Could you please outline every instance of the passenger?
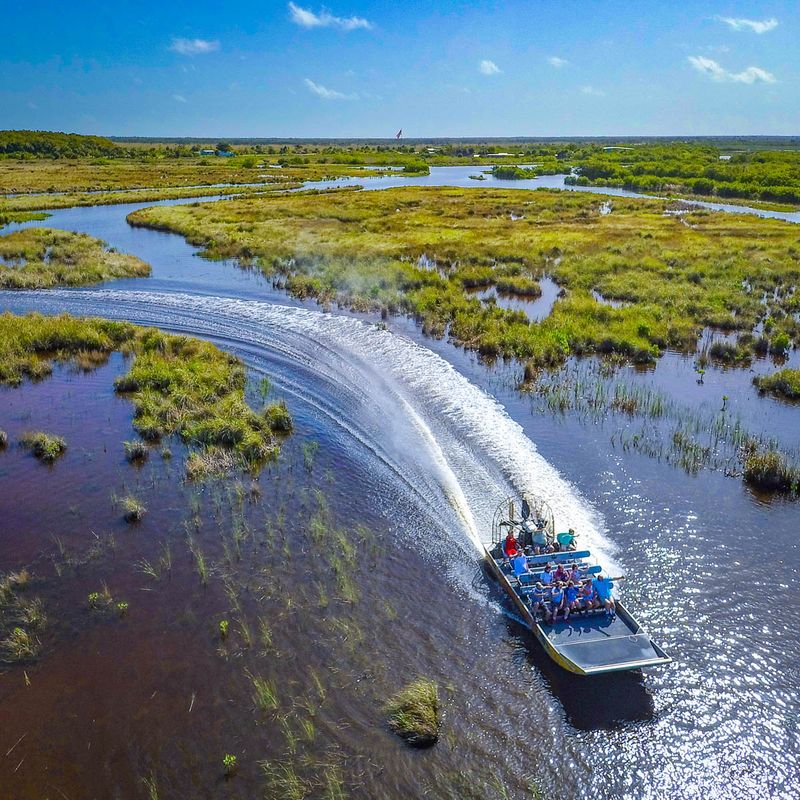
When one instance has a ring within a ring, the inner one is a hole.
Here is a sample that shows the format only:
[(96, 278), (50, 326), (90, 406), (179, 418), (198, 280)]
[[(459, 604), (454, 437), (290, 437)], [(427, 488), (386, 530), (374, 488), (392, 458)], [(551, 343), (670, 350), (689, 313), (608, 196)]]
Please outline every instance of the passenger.
[(569, 578), (577, 587), (581, 584), (584, 576), (584, 572), (578, 568), (577, 563), (572, 563), (569, 574)]
[(537, 528), (532, 535), (532, 541), (535, 554), (539, 554), (545, 551), (548, 544), (546, 532), (544, 528)]
[(562, 564), (558, 564), (556, 570), (554, 574), (554, 580), (565, 583), (569, 580), (569, 574)]
[(532, 607), (532, 612), (535, 618), (540, 609), (547, 616), (547, 612), (545, 604), (547, 595), (547, 591), (541, 582), (537, 582), (530, 596)]
[(551, 564), (546, 564), (543, 571), (539, 576), (539, 581), (548, 588), (553, 582), (553, 575), (551, 571)]
[(571, 611), (578, 612), (580, 609), (579, 590), (573, 582), (569, 581), (567, 584), (565, 591), (564, 612), (564, 622), (568, 620)]
[(559, 611), (561, 610), (564, 604), (565, 597), (563, 588), (561, 584), (554, 584), (554, 585), (551, 591), (550, 604), (550, 621), (554, 623), (557, 621)]
[(517, 554), (522, 552), (522, 549), (516, 537), (514, 530), (512, 528), (509, 532), (505, 540), (503, 548), (504, 553), (507, 559), (513, 559)]
[(592, 581), (588, 579), (582, 586), (580, 590), (580, 598), (583, 612), (587, 613), (594, 610), (595, 606), (595, 593)]
[(597, 597), (598, 605), (601, 604), (605, 607), (607, 614), (613, 618), (616, 613), (616, 608), (614, 599), (612, 595), (613, 583), (610, 579), (605, 578), (602, 574), (598, 574), (597, 578), (593, 580), (593, 587)]
[(520, 552), (511, 560), (511, 563), (515, 576), (520, 577), (520, 576), (530, 574), (530, 571), (527, 564), (527, 558), (524, 553)]

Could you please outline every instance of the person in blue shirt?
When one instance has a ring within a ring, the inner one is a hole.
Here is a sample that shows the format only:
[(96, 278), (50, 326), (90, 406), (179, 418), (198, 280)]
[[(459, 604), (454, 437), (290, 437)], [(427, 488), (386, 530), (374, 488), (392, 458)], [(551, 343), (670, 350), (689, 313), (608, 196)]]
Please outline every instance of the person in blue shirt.
[(564, 590), (561, 584), (554, 584), (550, 596), (550, 612), (551, 614), (550, 621), (554, 623), (557, 621), (559, 611), (561, 610), (564, 604), (565, 598)]
[(568, 620), (571, 611), (580, 611), (579, 594), (579, 590), (572, 581), (569, 581), (565, 589), (564, 612), (564, 622)]
[(600, 603), (605, 607), (607, 614), (613, 617), (616, 613), (615, 602), (612, 593), (613, 583), (610, 579), (606, 578), (601, 574), (598, 574), (596, 578), (592, 581), (595, 594)]
[(515, 576), (519, 578), (520, 576), (530, 574), (530, 571), (527, 564), (527, 558), (524, 553), (520, 552), (511, 561), (511, 563)]
[(546, 614), (546, 608), (545, 604), (547, 596), (547, 591), (541, 582), (537, 582), (530, 596), (532, 607), (532, 612), (535, 618), (540, 609)]

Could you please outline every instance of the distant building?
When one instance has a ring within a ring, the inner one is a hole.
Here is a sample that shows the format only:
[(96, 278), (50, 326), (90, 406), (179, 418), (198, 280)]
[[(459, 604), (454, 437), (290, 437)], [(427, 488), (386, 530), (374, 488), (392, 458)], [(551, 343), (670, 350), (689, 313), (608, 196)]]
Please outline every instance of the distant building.
[(216, 155), (220, 157), (232, 157), (236, 155), (234, 152), (230, 151), (216, 151)]
[(729, 161), (731, 160), (731, 156), (729, 155), (723, 155), (719, 156), (719, 158), (720, 161)]
[(215, 155), (216, 151), (212, 149), (204, 149), (200, 150), (200, 155)]

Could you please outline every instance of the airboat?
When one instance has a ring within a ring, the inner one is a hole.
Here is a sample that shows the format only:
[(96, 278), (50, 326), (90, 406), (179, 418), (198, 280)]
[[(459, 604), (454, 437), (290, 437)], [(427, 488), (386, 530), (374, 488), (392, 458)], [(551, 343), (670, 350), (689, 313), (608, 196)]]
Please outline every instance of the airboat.
[[(540, 642), (548, 656), (567, 671), (583, 676), (637, 669), (667, 664), (672, 660), (650, 637), (634, 617), (616, 597), (616, 614), (610, 615), (603, 609), (572, 613), (568, 620), (549, 621), (545, 613), (539, 609), (534, 612), (533, 596), (537, 580), (547, 564), (556, 569), (559, 563), (569, 568), (575, 563), (586, 581), (602, 573), (601, 567), (593, 563), (590, 550), (578, 547), (575, 531), (557, 532), (551, 508), (544, 500), (525, 495), (508, 498), (498, 505), (492, 521), (492, 546), (484, 548), (488, 569), (508, 596), (520, 618)], [(503, 551), (503, 543), (510, 529), (514, 532), (526, 555), (528, 572), (516, 575)]]

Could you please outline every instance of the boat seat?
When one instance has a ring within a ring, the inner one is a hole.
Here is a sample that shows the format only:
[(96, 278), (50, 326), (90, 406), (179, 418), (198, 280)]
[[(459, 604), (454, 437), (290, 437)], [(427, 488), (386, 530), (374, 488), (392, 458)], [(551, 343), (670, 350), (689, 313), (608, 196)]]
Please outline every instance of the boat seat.
[[(542, 573), (539, 572), (516, 576), (521, 586), (529, 586), (537, 581), (540, 574)], [(583, 566), (579, 564), (579, 568), (581, 572), (588, 576), (597, 574), (601, 572), (603, 568), (599, 565)]]
[(558, 563), (563, 563), (577, 561), (581, 559), (590, 557), (591, 553), (587, 550), (583, 551), (574, 550), (576, 551), (562, 551), (554, 553), (545, 553), (537, 555), (528, 556), (528, 563), (531, 565), (541, 565), (543, 566), (549, 562)]

